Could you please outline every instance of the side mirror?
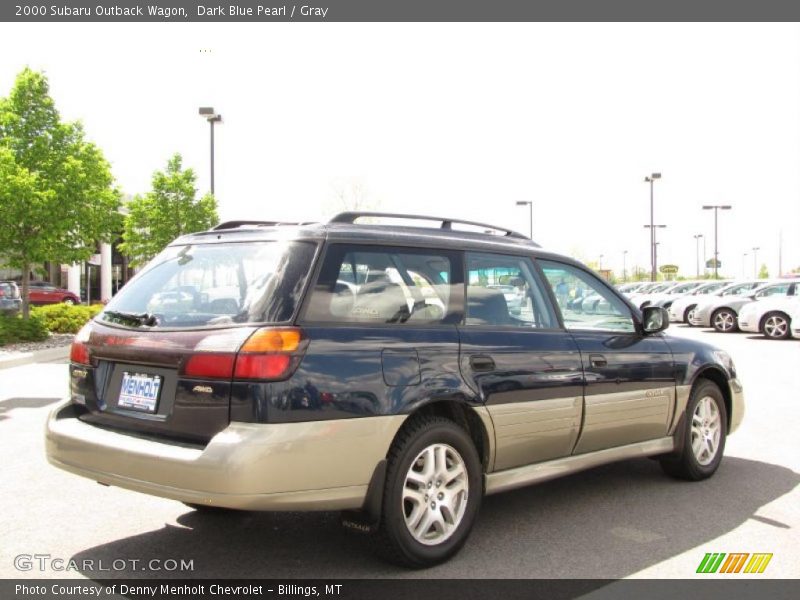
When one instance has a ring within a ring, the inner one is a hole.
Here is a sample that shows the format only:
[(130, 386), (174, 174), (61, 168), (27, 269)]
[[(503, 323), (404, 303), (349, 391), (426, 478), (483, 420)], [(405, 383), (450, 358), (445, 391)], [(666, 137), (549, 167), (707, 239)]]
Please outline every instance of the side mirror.
[(644, 333), (647, 335), (657, 333), (665, 330), (669, 325), (669, 314), (664, 308), (655, 306), (647, 306), (642, 309), (643, 319), (642, 318)]

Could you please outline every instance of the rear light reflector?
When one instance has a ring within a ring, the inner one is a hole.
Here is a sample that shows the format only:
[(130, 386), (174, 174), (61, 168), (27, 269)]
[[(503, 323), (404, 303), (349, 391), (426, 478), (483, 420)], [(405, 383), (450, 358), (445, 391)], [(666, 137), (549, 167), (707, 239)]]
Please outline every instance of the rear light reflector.
[(229, 379), (232, 377), (234, 364), (236, 356), (233, 354), (209, 353), (194, 354), (186, 361), (183, 371), (186, 376), (200, 378), (223, 379)]

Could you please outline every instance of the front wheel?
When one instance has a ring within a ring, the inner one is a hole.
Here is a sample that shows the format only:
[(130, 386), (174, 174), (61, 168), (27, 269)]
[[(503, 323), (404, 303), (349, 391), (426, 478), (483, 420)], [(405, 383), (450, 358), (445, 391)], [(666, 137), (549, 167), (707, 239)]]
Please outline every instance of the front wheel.
[(692, 393), (685, 412), (683, 443), (676, 456), (663, 457), (660, 462), (666, 473), (677, 478), (698, 481), (712, 476), (721, 462), (725, 446), (727, 427), (727, 412), (721, 391), (712, 381), (701, 380)]
[(68, 306), (72, 306), (75, 305), (75, 301), (71, 298), (66, 298), (61, 302), (64, 304)]
[(683, 322), (691, 326), (692, 326), (690, 319), (693, 318), (696, 305), (691, 305), (684, 311)]
[(767, 313), (762, 322), (761, 331), (767, 337), (771, 339), (787, 339), (790, 333), (789, 320), (787, 315), (781, 312), (775, 312)]
[(444, 561), (456, 554), (466, 541), (475, 520), (482, 497), (481, 463), (474, 445), (467, 432), (451, 421), (440, 417), (416, 418), (401, 431), (390, 452), (383, 502), (382, 520), (379, 533), (382, 552), (394, 562), (413, 567), (427, 567)]
[(738, 329), (736, 312), (728, 308), (722, 308), (714, 312), (711, 318), (711, 323), (715, 330), (721, 333), (727, 333), (736, 331)]

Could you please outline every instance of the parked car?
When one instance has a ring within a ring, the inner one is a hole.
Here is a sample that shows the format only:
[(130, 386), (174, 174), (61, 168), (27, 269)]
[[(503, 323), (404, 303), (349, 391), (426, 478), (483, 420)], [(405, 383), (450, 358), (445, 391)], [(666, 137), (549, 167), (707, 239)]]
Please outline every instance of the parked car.
[(80, 304), (81, 300), (77, 295), (70, 291), (56, 286), (54, 284), (44, 281), (31, 281), (29, 284), (29, 302), (33, 305), (40, 305), (64, 303), (69, 305)]
[(716, 331), (723, 333), (734, 332), (738, 330), (738, 312), (746, 303), (771, 296), (783, 296), (794, 295), (795, 284), (790, 282), (773, 283), (751, 282), (749, 284), (740, 286), (730, 286), (718, 297), (713, 297), (697, 305), (689, 321), (694, 326), (714, 327)]
[(18, 286), (12, 281), (0, 281), (0, 314), (10, 316), (16, 315), (20, 311), (22, 303)]
[(674, 322), (681, 322), (689, 324), (689, 319), (698, 302), (709, 298), (714, 295), (718, 294), (725, 288), (732, 284), (727, 280), (714, 280), (699, 286), (687, 294), (673, 300), (669, 307), (664, 306), (669, 311), (670, 320)]
[(688, 281), (681, 282), (673, 282), (670, 286), (651, 293), (639, 294), (635, 295), (635, 303), (641, 307), (651, 305), (660, 306), (667, 308), (666, 304), (670, 304), (676, 297), (684, 295), (699, 286), (702, 282)]
[[(103, 483), (181, 501), (199, 510), (210, 506), (247, 510), (342, 510), (344, 525), (379, 535), (381, 549), (393, 560), (416, 567), (438, 563), (454, 555), (468, 538), (484, 494), (493, 494), (622, 459), (655, 456), (668, 475), (695, 481), (711, 477), (722, 461), (726, 438), (743, 420), (743, 391), (732, 359), (724, 352), (700, 341), (666, 336), (668, 318), (660, 307), (637, 308), (582, 263), (542, 249), (518, 232), (467, 222), (504, 235), (455, 231), (458, 220), (446, 218), (439, 229), (412, 226), (420, 216), (382, 215), (411, 222), (404, 227), (357, 223), (361, 217), (380, 218), (376, 213), (344, 213), (325, 224), (228, 223), (177, 239), (129, 282), (75, 338), (69, 361), (70, 398), (52, 411), (46, 426), (46, 453), (52, 465)], [(519, 314), (511, 313), (503, 291), (488, 286), (486, 273), (503, 273), (520, 282), (524, 300)], [(569, 293), (554, 291), (561, 284), (602, 297), (609, 309), (591, 315), (569, 308)], [(205, 288), (221, 289), (236, 281), (224, 307), (206, 302)], [(176, 291), (197, 301), (167, 303), (161, 300)]]
[[(792, 315), (800, 306), (800, 299), (797, 295), (798, 289), (795, 287), (793, 296), (778, 296), (774, 295), (745, 304), (741, 309), (738, 316), (738, 324), (741, 331), (763, 334), (766, 338), (777, 339), (787, 339), (793, 335), (793, 324)], [(800, 323), (796, 323), (796, 328)]]

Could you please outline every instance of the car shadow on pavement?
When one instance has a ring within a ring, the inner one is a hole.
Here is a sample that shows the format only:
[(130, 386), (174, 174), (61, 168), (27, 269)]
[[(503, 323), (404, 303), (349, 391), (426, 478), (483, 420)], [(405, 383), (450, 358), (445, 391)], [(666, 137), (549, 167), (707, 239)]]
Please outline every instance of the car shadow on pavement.
[(23, 408), (27, 408), (31, 409), (42, 408), (60, 401), (63, 398), (29, 398), (16, 397), (0, 400), (0, 420), (11, 418), (6, 413), (14, 409)]
[[(787, 525), (755, 514), (760, 508), (792, 490), (800, 481), (800, 475), (785, 467), (727, 456), (717, 474), (708, 481), (693, 483), (673, 480), (663, 474), (656, 460), (640, 459), (614, 464), (539, 485), (485, 498), (472, 534), (462, 551), (448, 563), (417, 572), (401, 569), (382, 561), (375, 553), (371, 537), (342, 529), (336, 513), (310, 513), (200, 512), (189, 509), (177, 519), (178, 526), (167, 524), (162, 528), (84, 550), (72, 557), (79, 565), (88, 559), (108, 565), (119, 559), (192, 559), (194, 571), (174, 572), (129, 569), (109, 572), (80, 571), (89, 578), (129, 577), (256, 578), (366, 578), (387, 577), (444, 578), (622, 578), (725, 535), (752, 518), (762, 527), (783, 530)], [(130, 506), (119, 510), (135, 510), (136, 494), (131, 494)]]
[(775, 339), (769, 338), (765, 336), (761, 335), (748, 335), (747, 339), (760, 341), (779, 342), (799, 342), (800, 340), (795, 338)]

